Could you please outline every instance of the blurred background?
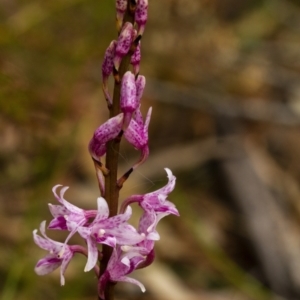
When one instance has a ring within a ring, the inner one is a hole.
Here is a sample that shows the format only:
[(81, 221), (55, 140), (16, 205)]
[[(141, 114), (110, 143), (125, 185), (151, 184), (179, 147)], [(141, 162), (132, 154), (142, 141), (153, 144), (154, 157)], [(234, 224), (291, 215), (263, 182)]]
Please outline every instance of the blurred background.
[[(151, 192), (167, 183), (164, 167), (169, 167), (177, 177), (177, 187), (169, 197), (178, 207), (182, 217), (169, 216), (161, 221), (158, 228), (161, 239), (156, 245), (157, 259), (149, 268), (135, 272), (132, 276), (142, 281), (148, 290), (145, 294), (129, 284), (117, 284), (116, 300), (235, 300), (300, 299), (300, 67), (300, 5), (298, 0), (149, 0), (149, 19), (142, 42), (141, 74), (146, 76), (147, 84), (142, 103), (143, 114), (152, 105), (153, 111), (150, 127), (150, 159), (132, 174), (122, 190), (120, 201), (132, 194)], [(56, 203), (50, 189), (57, 183), (70, 186), (65, 196), (67, 200), (83, 208), (95, 208), (99, 193), (92, 163), (87, 150), (87, 145), (95, 129), (108, 118), (108, 113), (101, 89), (101, 65), (104, 52), (110, 41), (116, 38), (114, 0), (2, 0), (0, 4), (0, 204), (0, 300), (59, 299), (96, 299), (96, 282), (93, 272), (83, 273), (85, 258), (76, 255), (66, 273), (66, 285), (61, 288), (58, 271), (40, 278), (32, 271), (37, 261), (46, 254), (33, 243), (32, 232), (42, 221), (51, 219), (46, 203)], [(120, 174), (140, 156), (126, 142), (122, 142)], [(63, 241), (66, 235), (49, 231), (49, 237)]]

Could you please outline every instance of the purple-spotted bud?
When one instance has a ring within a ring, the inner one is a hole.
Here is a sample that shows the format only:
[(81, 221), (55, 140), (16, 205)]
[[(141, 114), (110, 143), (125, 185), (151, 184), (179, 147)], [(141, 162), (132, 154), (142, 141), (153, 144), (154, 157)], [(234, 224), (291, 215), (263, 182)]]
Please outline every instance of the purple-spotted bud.
[(124, 118), (123, 129), (124, 131), (128, 126), (131, 120), (132, 115), (135, 110), (139, 107), (139, 103), (137, 97), (136, 98), (137, 93), (135, 77), (133, 73), (129, 71), (127, 71), (124, 75), (122, 79), (121, 86), (121, 96), (120, 103), (121, 109), (124, 114)]
[(116, 22), (117, 30), (119, 33), (122, 27), (124, 16), (127, 9), (128, 0), (116, 0)]
[(123, 120), (123, 113), (121, 113), (116, 116), (111, 118), (99, 127), (96, 130), (89, 144), (89, 151), (91, 155), (95, 160), (100, 162), (100, 158), (106, 153), (106, 143), (111, 140), (117, 137), (120, 132), (122, 128)]
[(145, 29), (146, 21), (147, 23), (148, 11), (148, 0), (138, 0), (137, 3), (135, 14), (135, 22), (137, 23), (138, 27), (138, 36), (142, 36)]
[(151, 107), (150, 107), (147, 114), (146, 119), (144, 124), (143, 118), (141, 112), (139, 108), (134, 112), (133, 117), (128, 127), (124, 132), (124, 135), (127, 141), (137, 149), (141, 151), (141, 155), (139, 160), (136, 162), (132, 168), (133, 170), (135, 169), (140, 165), (147, 159), (149, 154), (148, 141), (148, 129), (151, 117), (152, 109)]
[(131, 60), (130, 62), (133, 67), (133, 70), (135, 75), (139, 74), (140, 65), (141, 57), (141, 42), (139, 42), (132, 56), (131, 55)]
[(118, 38), (116, 47), (114, 61), (113, 59), (115, 69), (118, 71), (122, 58), (129, 52), (133, 39), (134, 33), (133, 26), (130, 22), (126, 22), (123, 27), (121, 32)]
[(109, 76), (110, 76), (113, 70), (113, 66), (114, 66), (113, 60), (115, 55), (115, 50), (117, 43), (117, 41), (113, 40), (115, 41), (112, 41), (107, 49), (106, 49), (103, 62), (102, 65), (102, 87), (104, 94), (105, 97), (109, 105), (113, 104), (112, 103), (112, 101), (108, 91), (108, 87), (107, 85)]

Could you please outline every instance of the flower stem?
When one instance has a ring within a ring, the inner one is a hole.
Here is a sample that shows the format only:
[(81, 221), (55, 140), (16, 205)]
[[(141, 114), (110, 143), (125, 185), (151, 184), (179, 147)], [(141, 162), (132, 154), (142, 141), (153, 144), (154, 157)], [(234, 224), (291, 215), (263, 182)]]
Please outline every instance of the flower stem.
[[(118, 213), (118, 206), (119, 192), (120, 188), (117, 184), (119, 150), (120, 146), (121, 136), (107, 143), (106, 162), (106, 168), (110, 171), (105, 177), (105, 198), (109, 206), (110, 218)], [(115, 76), (115, 80), (113, 96), (113, 102), (109, 112), (109, 117), (112, 118), (120, 113), (120, 100), (121, 80), (126, 71), (129, 69), (130, 58), (132, 53), (128, 53), (122, 60), (119, 69), (118, 76)], [(105, 271), (113, 249), (107, 245), (103, 245), (102, 251), (103, 255), (102, 259), (100, 263), (100, 277)], [(104, 292), (105, 300), (114, 300), (114, 289), (115, 283), (109, 282), (108, 283)], [(124, 22), (134, 22), (133, 16), (128, 9), (126, 15), (125, 13)]]

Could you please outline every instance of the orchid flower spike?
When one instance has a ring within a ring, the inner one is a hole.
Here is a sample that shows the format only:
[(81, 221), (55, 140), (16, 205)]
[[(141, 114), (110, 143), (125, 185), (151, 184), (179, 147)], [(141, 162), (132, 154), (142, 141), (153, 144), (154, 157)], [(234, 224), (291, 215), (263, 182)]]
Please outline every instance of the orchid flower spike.
[(86, 240), (88, 248), (88, 259), (87, 263), (85, 267), (85, 271), (91, 270), (95, 265), (97, 261), (98, 255), (97, 244), (105, 244), (114, 247), (118, 244), (123, 245), (125, 244), (128, 245), (136, 244), (144, 239), (143, 235), (140, 235), (133, 226), (132, 226), (127, 222), (131, 216), (132, 210), (129, 205), (124, 213), (109, 218), (109, 210), (108, 205), (104, 198), (100, 197), (97, 199), (98, 207), (98, 211), (97, 215), (92, 223), (87, 227), (78, 227), (78, 233)]
[(122, 254), (120, 247), (114, 248), (106, 269), (102, 276), (100, 277), (99, 284), (99, 295), (101, 299), (105, 299), (104, 296), (104, 291), (106, 286), (108, 282), (126, 282), (135, 284), (140, 287), (141, 291), (145, 292), (146, 289), (142, 283), (130, 277), (126, 276), (136, 269), (137, 266), (140, 262), (142, 258), (140, 257), (136, 260), (130, 259)]
[(135, 12), (135, 22), (137, 23), (138, 27), (138, 32), (137, 36), (142, 36), (144, 32), (146, 23), (147, 23), (148, 13), (148, 0), (138, 0)]
[(61, 281), (61, 285), (64, 285), (65, 281), (64, 274), (69, 263), (73, 256), (75, 252), (72, 248), (73, 247), (53, 240), (47, 237), (45, 231), (46, 221), (43, 221), (40, 226), (40, 231), (43, 236), (43, 238), (37, 234), (37, 230), (33, 230), (33, 238), (35, 243), (41, 248), (45, 250), (49, 251), (49, 254), (43, 258), (39, 260), (35, 267), (35, 272), (39, 275), (45, 275), (50, 273), (56, 269), (61, 265), (60, 273)]
[(119, 33), (122, 27), (124, 16), (127, 9), (128, 0), (116, 0), (116, 24), (117, 30)]
[(123, 27), (117, 41), (117, 45), (116, 46), (114, 60), (113, 59), (114, 64), (114, 68), (118, 71), (122, 58), (129, 52), (131, 45), (133, 41), (134, 33), (133, 25), (129, 22), (126, 22), (123, 26)]
[(102, 65), (102, 87), (104, 94), (106, 100), (109, 107), (113, 104), (112, 103), (111, 97), (108, 90), (108, 79), (111, 74), (113, 71), (113, 65), (114, 67), (113, 61), (115, 54), (115, 50), (117, 43), (117, 41), (113, 40), (110, 44), (105, 53), (104, 58)]

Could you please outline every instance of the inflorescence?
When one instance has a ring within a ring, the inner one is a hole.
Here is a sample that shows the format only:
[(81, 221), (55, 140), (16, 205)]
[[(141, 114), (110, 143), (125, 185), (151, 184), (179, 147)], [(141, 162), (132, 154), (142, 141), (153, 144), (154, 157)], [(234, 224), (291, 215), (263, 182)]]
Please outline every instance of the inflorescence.
[[(33, 230), (33, 237), (36, 244), (50, 253), (39, 260), (34, 271), (39, 275), (45, 275), (60, 267), (60, 276), (61, 286), (65, 283), (64, 273), (75, 253), (80, 253), (86, 256), (87, 260), (84, 271), (94, 270), (98, 279), (98, 291), (100, 299), (104, 299), (104, 291), (108, 282), (116, 282), (120, 281), (134, 283), (145, 291), (143, 284), (127, 275), (137, 269), (146, 267), (152, 263), (155, 257), (154, 243), (161, 238), (156, 230), (158, 222), (164, 217), (170, 214), (179, 215), (178, 211), (173, 203), (167, 200), (168, 195), (174, 190), (176, 178), (170, 170), (166, 168), (168, 181), (165, 186), (151, 193), (140, 195), (132, 195), (123, 201), (117, 215), (111, 216), (108, 204), (104, 198), (105, 194), (105, 176), (109, 171), (101, 162), (107, 151), (107, 143), (123, 136), (132, 146), (140, 151), (140, 157), (130, 170), (119, 179), (117, 183), (121, 188), (130, 173), (145, 161), (149, 156), (148, 137), (148, 128), (150, 121), (152, 109), (150, 107), (144, 121), (140, 108), (142, 95), (146, 82), (145, 76), (139, 75), (141, 56), (141, 40), (147, 20), (148, 0), (129, 0), (116, 0), (116, 10), (117, 28), (119, 35), (117, 41), (112, 41), (106, 51), (102, 67), (102, 87), (107, 104), (110, 109), (113, 104), (107, 85), (109, 77), (113, 74), (116, 81), (120, 81), (120, 113), (116, 115), (97, 128), (88, 146), (89, 152), (95, 164), (101, 195), (97, 200), (97, 210), (85, 210), (78, 207), (65, 200), (64, 195), (68, 188), (57, 184), (53, 189), (53, 193), (59, 204), (49, 204), (49, 209), (53, 217), (49, 224), (47, 229), (68, 231), (69, 233), (63, 243), (50, 239), (46, 234), (46, 221), (42, 222), (40, 226), (41, 236), (37, 234), (38, 230)], [(130, 204), (138, 203), (143, 210), (137, 229), (128, 223), (132, 213)], [(109, 260), (106, 269), (100, 271), (99, 263), (102, 257), (102, 253), (98, 248), (100, 244), (107, 245), (113, 249)], [(128, 54), (132, 55), (130, 61), (133, 71), (127, 71), (120, 80), (119, 67), (123, 57)], [(69, 245), (69, 240), (74, 234), (78, 234), (85, 241), (84, 245)], [(134, 15), (134, 23), (124, 22), (124, 17), (127, 11)]]

